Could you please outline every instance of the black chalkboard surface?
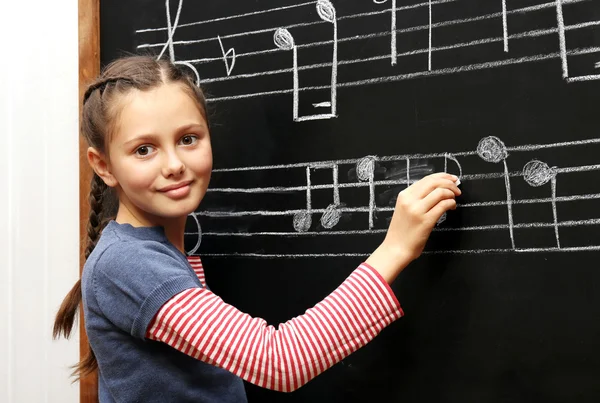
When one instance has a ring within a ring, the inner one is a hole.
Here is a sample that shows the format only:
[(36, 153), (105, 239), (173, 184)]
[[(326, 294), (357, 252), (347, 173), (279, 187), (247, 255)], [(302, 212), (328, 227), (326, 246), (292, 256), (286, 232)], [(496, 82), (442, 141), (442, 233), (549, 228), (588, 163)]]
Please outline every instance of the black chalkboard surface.
[(403, 272), (393, 287), (407, 314), (372, 342), (296, 392), (282, 395), (246, 384), (250, 402), (600, 402), (600, 205), (600, 3), (595, 0), (314, 0), (305, 2), (286, 0), (139, 1), (101, 1), (101, 55), (103, 64), (127, 52), (160, 54), (184, 65), (196, 75), (210, 97), (215, 170), (208, 195), (189, 221), (186, 247), (204, 258), (210, 288), (242, 310), (276, 324), (300, 314), (331, 292), (382, 241), (397, 191), (428, 173), (445, 169), (461, 176), (463, 193), (458, 208), (437, 225), (423, 256)]

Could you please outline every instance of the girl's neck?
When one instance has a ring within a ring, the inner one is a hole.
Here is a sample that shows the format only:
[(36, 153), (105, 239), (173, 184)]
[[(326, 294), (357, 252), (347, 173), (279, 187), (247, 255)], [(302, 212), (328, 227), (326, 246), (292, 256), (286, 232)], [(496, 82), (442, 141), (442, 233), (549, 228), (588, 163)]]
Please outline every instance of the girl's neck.
[(135, 227), (151, 227), (158, 226), (163, 227), (167, 239), (180, 251), (185, 254), (184, 241), (184, 234), (186, 221), (187, 217), (167, 218), (151, 218), (134, 214), (128, 209), (120, 206), (115, 220), (117, 223), (124, 224), (129, 224)]

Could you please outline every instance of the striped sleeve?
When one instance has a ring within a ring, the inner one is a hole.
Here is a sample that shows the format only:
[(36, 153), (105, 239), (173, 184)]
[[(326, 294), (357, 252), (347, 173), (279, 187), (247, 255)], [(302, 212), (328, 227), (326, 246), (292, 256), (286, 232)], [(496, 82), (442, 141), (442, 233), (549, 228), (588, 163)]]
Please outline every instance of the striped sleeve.
[(318, 375), (372, 340), (387, 326), (402, 316), (403, 312), (393, 292), (385, 280), (371, 267), (363, 263), (335, 290), (321, 302), (301, 315), (275, 327), (268, 325), (265, 320), (242, 313), (205, 288), (188, 289), (176, 295), (161, 308), (148, 327), (146, 338), (163, 342), (182, 352), (202, 361), (224, 368), (245, 380), (261, 387), (284, 392), (294, 391)]
[(204, 287), (206, 287), (206, 283), (204, 270), (202, 262), (199, 256), (188, 256), (187, 259), (201, 283)]

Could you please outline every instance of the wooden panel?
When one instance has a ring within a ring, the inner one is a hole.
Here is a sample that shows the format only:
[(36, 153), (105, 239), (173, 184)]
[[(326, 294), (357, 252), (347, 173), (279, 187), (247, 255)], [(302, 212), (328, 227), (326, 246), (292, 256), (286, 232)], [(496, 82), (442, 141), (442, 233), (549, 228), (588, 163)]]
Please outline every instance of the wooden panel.
[[(100, 67), (99, 38), (99, 0), (78, 0), (79, 8), (79, 93), (80, 105), (87, 85), (99, 74)], [(92, 172), (86, 157), (87, 144), (80, 136), (79, 151), (80, 173), (80, 251), (80, 271), (85, 261), (84, 255), (86, 234), (86, 227), (89, 211), (88, 197)], [(97, 372), (81, 379), (80, 386), (80, 403), (98, 403), (97, 389), (98, 391)], [(80, 314), (80, 357), (87, 351), (88, 340), (84, 328), (83, 310)]]

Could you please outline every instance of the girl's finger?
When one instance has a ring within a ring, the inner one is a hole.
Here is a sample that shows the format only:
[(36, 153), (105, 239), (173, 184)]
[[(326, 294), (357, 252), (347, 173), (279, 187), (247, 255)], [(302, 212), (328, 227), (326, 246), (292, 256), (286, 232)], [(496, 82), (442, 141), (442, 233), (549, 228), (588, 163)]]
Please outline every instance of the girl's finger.
[(454, 191), (448, 188), (438, 187), (432, 191), (432, 192), (425, 196), (419, 204), (421, 212), (424, 214), (428, 212), (443, 200), (450, 199), (454, 199), (455, 195)]
[(437, 188), (444, 188), (451, 189), (457, 197), (461, 194), (461, 192), (456, 185), (455, 180), (456, 177), (448, 174), (443, 174), (443, 176), (429, 176), (414, 184), (414, 189), (411, 190), (415, 198), (419, 199), (423, 199)]
[(450, 199), (442, 199), (439, 203), (429, 210), (429, 212), (425, 214), (433, 223), (437, 222), (443, 214), (449, 210), (453, 210), (456, 209), (456, 200), (452, 198)]

